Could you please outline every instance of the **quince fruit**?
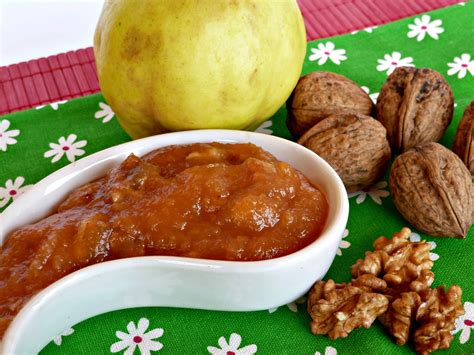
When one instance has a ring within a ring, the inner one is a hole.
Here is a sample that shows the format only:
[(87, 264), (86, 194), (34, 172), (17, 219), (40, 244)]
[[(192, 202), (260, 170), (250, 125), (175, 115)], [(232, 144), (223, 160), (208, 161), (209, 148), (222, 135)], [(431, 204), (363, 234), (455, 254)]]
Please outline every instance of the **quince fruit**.
[(168, 131), (211, 128), (244, 129), (253, 129), (276, 112), (290, 95), (299, 78), (306, 50), (305, 30), (302, 16), (295, 0), (139, 0), (108, 0), (105, 4), (95, 32), (94, 47), (98, 74), (102, 93), (116, 114), (121, 125), (131, 137), (138, 138)]

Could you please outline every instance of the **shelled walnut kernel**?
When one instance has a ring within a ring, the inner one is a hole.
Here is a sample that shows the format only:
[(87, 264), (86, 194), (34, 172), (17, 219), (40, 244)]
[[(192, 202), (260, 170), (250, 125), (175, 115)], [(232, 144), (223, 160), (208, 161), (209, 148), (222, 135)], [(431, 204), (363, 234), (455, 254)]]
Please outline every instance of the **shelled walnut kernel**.
[(312, 318), (311, 331), (315, 334), (327, 334), (332, 339), (347, 336), (354, 329), (362, 326), (368, 328), (376, 318), (386, 327), (398, 345), (404, 345), (411, 337), (414, 341), (416, 349), (421, 355), (426, 355), (435, 350), (448, 348), (453, 338), (451, 331), (455, 328), (455, 319), (464, 313), (461, 301), (462, 292), (459, 286), (453, 286), (446, 291), (444, 287), (430, 288), (435, 276), (431, 270), (433, 264), (429, 257), (430, 245), (424, 241), (412, 243), (409, 239), (411, 232), (409, 228), (403, 228), (399, 233), (395, 233), (391, 239), (380, 237), (373, 242), (374, 252), (366, 252), (365, 259), (360, 259), (350, 268), (354, 279), (349, 284), (335, 284), (333, 280), (316, 282), (308, 296), (308, 312)]
[[(308, 311), (313, 320), (310, 326), (313, 334), (327, 334), (332, 339), (342, 338), (346, 337), (353, 329), (361, 327), (369, 328), (375, 319), (386, 311), (389, 301), (387, 297), (381, 294), (373, 292), (371, 288), (364, 285), (367, 279), (357, 284), (357, 281), (347, 284), (337, 284), (332, 280), (324, 281), (320, 281), (315, 284), (308, 297)], [(384, 284), (384, 281), (372, 276), (374, 282)]]

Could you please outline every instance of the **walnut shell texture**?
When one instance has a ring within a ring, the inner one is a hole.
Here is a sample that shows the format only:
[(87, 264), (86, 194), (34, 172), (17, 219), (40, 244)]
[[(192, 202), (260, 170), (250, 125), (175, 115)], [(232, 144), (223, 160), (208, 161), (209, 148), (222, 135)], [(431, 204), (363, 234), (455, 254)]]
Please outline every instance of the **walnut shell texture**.
[(452, 118), (454, 103), (452, 90), (441, 74), (431, 69), (425, 68), (399, 67), (390, 75), (381, 90), (376, 106), (377, 118), (387, 130), (387, 137), (393, 150), (403, 152), (419, 144), (427, 142), (436, 142), (442, 137)]
[(303, 135), (298, 142), (316, 153), (324, 159), (334, 168), (341, 178), (348, 192), (352, 192), (369, 187), (378, 181), (387, 169), (391, 156), (391, 152), (384, 127), (376, 120), (368, 116), (357, 114), (346, 113), (344, 114), (332, 115), (319, 122)]
[(374, 111), (374, 105), (368, 94), (363, 91), (358, 85), (346, 77), (330, 72), (316, 71), (301, 77), (287, 103), (287, 125), (290, 131), (295, 137), (299, 137), (318, 122), (332, 114), (338, 114), (346, 112), (353, 112), (365, 115), (372, 116)]
[(471, 213), (473, 204), (471, 175), (461, 160), (452, 152), (438, 143), (432, 142), (417, 146), (397, 157), (392, 166), (389, 182), (394, 203), (398, 210), (404, 217), (409, 222), (419, 230), (433, 236), (445, 236), (462, 238), (466, 236), (471, 224)]
[(459, 124), (457, 132), (455, 138), (453, 146), (453, 150), (461, 159), (468, 168), (471, 174), (474, 175), (474, 99), (464, 112), (463, 116)]

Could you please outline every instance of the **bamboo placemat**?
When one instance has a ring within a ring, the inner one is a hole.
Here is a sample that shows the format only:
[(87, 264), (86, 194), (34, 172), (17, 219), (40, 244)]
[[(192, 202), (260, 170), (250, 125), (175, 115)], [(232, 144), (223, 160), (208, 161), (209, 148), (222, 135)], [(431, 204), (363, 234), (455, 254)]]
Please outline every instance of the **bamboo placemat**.
[[(44, 104), (92, 94), (100, 90), (97, 77), (94, 57), (92, 48), (87, 48), (2, 67), (0, 67), (0, 115), (33, 107)], [(405, 17), (460, 2), (460, 0), (310, 0), (298, 0), (305, 22), (308, 40), (323, 38), (389, 22)]]

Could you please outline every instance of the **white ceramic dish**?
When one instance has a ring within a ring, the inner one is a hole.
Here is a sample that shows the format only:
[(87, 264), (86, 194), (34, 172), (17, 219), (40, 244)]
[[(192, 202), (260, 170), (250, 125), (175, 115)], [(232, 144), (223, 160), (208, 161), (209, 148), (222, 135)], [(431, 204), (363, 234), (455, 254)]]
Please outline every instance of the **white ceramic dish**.
[(184, 144), (200, 142), (251, 142), (265, 149), (301, 171), (324, 191), (329, 203), (329, 215), (324, 231), (317, 240), (302, 250), (281, 258), (254, 262), (238, 262), (155, 256), (124, 259), (102, 263), (85, 268), (67, 276), (45, 289), (30, 300), (10, 325), (0, 347), (0, 354), (36, 354), (55, 336), (68, 327), (92, 316), (113, 310), (146, 306), (167, 306), (232, 311), (249, 311), (269, 309), (291, 302), (306, 292), (314, 282), (325, 275), (334, 258), (348, 218), (348, 200), (344, 186), (335, 172), (327, 163), (312, 152), (290, 141), (267, 135), (241, 131), (217, 130), (202, 130), (165, 134), (134, 141), (104, 150), (71, 164), (47, 177), (23, 194), (0, 215), (0, 243), (15, 229), (43, 218), (73, 189), (103, 175), (107, 170), (121, 162), (131, 153), (141, 156), (155, 149), (174, 144)]

